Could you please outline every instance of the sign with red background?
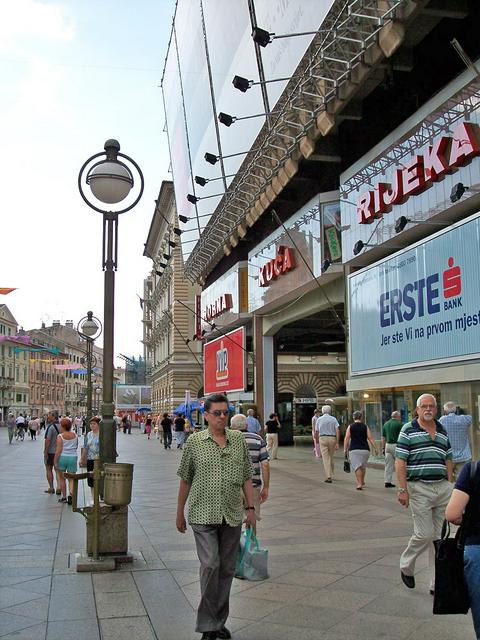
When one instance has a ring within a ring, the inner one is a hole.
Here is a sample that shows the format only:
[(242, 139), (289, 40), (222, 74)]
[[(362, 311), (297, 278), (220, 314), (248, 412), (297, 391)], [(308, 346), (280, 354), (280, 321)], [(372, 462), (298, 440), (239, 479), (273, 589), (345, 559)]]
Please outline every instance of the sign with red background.
[(244, 391), (246, 387), (246, 362), (245, 339), (245, 328), (241, 327), (205, 344), (204, 349), (204, 395), (222, 392)]

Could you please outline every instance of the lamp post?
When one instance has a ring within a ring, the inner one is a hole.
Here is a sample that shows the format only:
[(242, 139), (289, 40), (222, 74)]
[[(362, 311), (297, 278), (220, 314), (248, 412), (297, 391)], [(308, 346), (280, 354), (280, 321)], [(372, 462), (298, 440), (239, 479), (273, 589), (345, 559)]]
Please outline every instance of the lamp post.
[[(115, 272), (117, 268), (118, 230), (118, 215), (132, 209), (139, 201), (143, 193), (144, 183), (143, 175), (137, 163), (130, 157), (120, 153), (120, 145), (117, 140), (109, 139), (104, 146), (105, 151), (92, 156), (83, 164), (78, 177), (78, 186), (81, 196), (88, 206), (103, 215), (103, 242), (102, 265), (104, 273), (104, 317), (103, 321), (104, 341), (102, 424), (100, 431), (100, 463), (114, 463), (116, 459), (116, 430), (113, 418), (114, 328), (114, 300)], [(129, 195), (134, 183), (131, 166), (139, 177), (138, 195)], [(96, 201), (102, 205), (117, 205), (127, 199), (126, 206), (114, 211), (95, 205)], [(82, 182), (85, 173), (85, 184), (89, 186), (95, 201), (91, 202), (84, 193)], [(128, 165), (118, 159), (120, 157), (127, 161)], [(104, 155), (101, 161), (96, 160)]]
[(102, 331), (102, 325), (99, 319), (93, 316), (93, 311), (88, 311), (86, 316), (79, 321), (77, 327), (77, 332), (81, 338), (86, 341), (87, 389), (87, 416), (86, 425), (87, 431), (90, 429), (89, 424), (92, 414), (92, 383), (93, 353), (93, 347), (95, 339), (99, 337)]

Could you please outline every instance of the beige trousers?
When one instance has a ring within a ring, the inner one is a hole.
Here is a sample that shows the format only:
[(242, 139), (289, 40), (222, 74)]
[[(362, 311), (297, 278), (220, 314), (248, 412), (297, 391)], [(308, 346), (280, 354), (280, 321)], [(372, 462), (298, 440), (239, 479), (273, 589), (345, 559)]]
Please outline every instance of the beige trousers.
[(420, 481), (408, 482), (409, 502), (413, 519), (414, 531), (407, 546), (400, 559), (400, 569), (407, 575), (414, 576), (416, 560), (422, 552), (429, 550), (429, 564), (432, 569), (434, 565), (434, 549), (433, 540), (440, 538), (441, 530), (445, 515), (445, 510), (454, 486), (446, 480), (434, 483), (427, 483)]
[(266, 435), (266, 448), (270, 459), (277, 459), (278, 445), (278, 434), (268, 433)]
[(336, 442), (336, 436), (320, 436), (320, 447), (326, 478), (331, 478), (333, 474), (334, 470), (334, 457)]

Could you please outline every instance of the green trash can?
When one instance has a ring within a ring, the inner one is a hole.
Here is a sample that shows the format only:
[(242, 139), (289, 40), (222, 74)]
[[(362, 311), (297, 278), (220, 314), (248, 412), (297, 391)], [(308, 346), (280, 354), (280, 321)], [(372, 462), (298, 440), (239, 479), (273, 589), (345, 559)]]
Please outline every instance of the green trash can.
[(127, 463), (104, 463), (104, 502), (111, 506), (125, 506), (130, 504), (132, 492), (133, 472), (134, 465)]

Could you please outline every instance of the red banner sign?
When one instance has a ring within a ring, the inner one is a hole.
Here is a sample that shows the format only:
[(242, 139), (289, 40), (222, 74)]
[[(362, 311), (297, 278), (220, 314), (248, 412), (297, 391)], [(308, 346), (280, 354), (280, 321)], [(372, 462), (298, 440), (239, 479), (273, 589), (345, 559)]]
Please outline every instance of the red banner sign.
[(408, 197), (418, 194), (430, 187), (432, 183), (440, 181), (446, 174), (467, 163), (480, 154), (480, 135), (478, 125), (472, 123), (464, 122), (458, 125), (451, 136), (439, 136), (432, 146), (428, 146), (424, 149), (423, 154), (415, 155), (400, 168), (395, 170), (390, 183), (380, 182), (372, 190), (361, 193), (357, 201), (357, 207), (358, 223), (363, 224), (369, 224), (391, 210), (392, 206), (405, 202)]
[(221, 315), (225, 312), (233, 308), (233, 304), (232, 295), (227, 292), (216, 299), (213, 303), (206, 305), (205, 310), (203, 316), (207, 322)]
[(221, 392), (245, 391), (246, 386), (246, 362), (245, 339), (245, 329), (242, 327), (220, 337), (204, 345), (204, 395)]

